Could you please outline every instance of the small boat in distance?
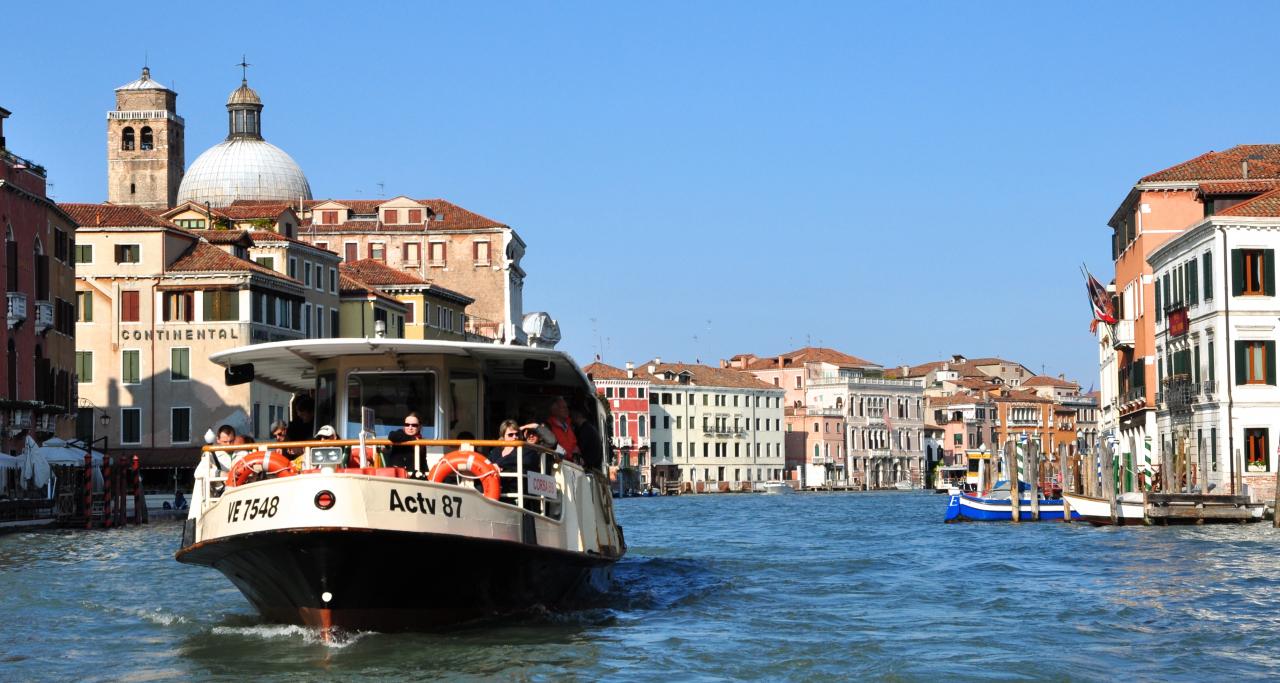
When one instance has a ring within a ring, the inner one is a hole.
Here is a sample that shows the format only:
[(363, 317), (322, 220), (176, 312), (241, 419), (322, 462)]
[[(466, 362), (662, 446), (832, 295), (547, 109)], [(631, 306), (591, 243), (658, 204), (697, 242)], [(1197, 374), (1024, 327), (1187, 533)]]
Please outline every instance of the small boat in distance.
[(915, 490), (915, 488), (909, 480), (900, 480), (894, 484), (894, 488), (901, 491), (908, 491)]
[(769, 481), (760, 483), (756, 487), (756, 491), (770, 495), (782, 495), (795, 493), (795, 490), (785, 482), (781, 481)]
[[(335, 427), (340, 440), (243, 445), (229, 472), (212, 456), (219, 447), (207, 447), (198, 467), (177, 561), (219, 569), (267, 620), (328, 629), (332, 627), (379, 631), (422, 630), (531, 608), (571, 606), (578, 596), (610, 590), (612, 567), (626, 552), (622, 529), (615, 520), (607, 475), (523, 441), (475, 439), (509, 418), (543, 414), (556, 396), (588, 412), (598, 434), (607, 433), (593, 386), (567, 354), (547, 349), (458, 342), (355, 338), (298, 340), (257, 344), (215, 353), (210, 359), (226, 368), (229, 385), (259, 379), (264, 402), (288, 402), (288, 392), (314, 392), (315, 424)], [(391, 432), (416, 413), (420, 438), (399, 445), (412, 450), (407, 465), (379, 466), (375, 447), (388, 445)], [(510, 447), (501, 469), (494, 461)]]

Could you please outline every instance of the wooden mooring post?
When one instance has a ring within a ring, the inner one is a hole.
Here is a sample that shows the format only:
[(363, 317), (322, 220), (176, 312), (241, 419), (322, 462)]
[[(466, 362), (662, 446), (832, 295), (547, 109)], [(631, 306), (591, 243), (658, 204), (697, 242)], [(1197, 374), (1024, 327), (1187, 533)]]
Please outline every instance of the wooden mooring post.
[(1102, 485), (1109, 502), (1111, 525), (1117, 524), (1118, 518), (1116, 475), (1115, 459), (1109, 445), (1105, 445), (1101, 453), (1103, 468), (1103, 481)]
[[(1059, 444), (1059, 458), (1061, 470), (1061, 484), (1063, 493), (1074, 493), (1075, 478), (1071, 473), (1078, 470), (1078, 466), (1074, 469), (1068, 464), (1068, 448), (1066, 444)], [(1064, 494), (1062, 501), (1063, 516), (1062, 521), (1065, 523), (1071, 523), (1071, 515), (1070, 504)], [(1073, 462), (1071, 464), (1077, 464)]]
[(1011, 440), (1006, 442), (1004, 450), (1006, 467), (1006, 475), (1010, 488), (1011, 522), (1020, 523), (1020, 498), (1018, 468), (1016, 448), (1015, 443)]
[(1027, 462), (1029, 477), (1031, 481), (1032, 488), (1029, 495), (1032, 521), (1040, 521), (1039, 489), (1040, 485), (1040, 447), (1035, 441), (1029, 440), (1027, 444)]

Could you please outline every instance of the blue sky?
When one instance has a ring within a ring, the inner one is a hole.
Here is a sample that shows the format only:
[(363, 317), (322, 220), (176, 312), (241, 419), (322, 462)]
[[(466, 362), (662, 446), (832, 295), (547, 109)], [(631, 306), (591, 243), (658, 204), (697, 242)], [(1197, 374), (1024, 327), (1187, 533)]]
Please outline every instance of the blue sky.
[(57, 200), (105, 200), (104, 112), (113, 107), (113, 88), (135, 78), (146, 55), (155, 77), (176, 88), (187, 125), (187, 161), (225, 136), (224, 98), (238, 84), (240, 55), (248, 54), (250, 82), (265, 98), (264, 135), (300, 162), (317, 197), (391, 196), (442, 197), (513, 226), (528, 243), (526, 310), (547, 310), (561, 322), (565, 348), (585, 363), (598, 353), (614, 364), (651, 358), (711, 362), (742, 352), (771, 355), (812, 342), (890, 365), (921, 362), (952, 354), (999, 355), (1096, 385), (1096, 355), (1078, 263), (1110, 277), (1107, 220), (1136, 178), (1212, 149), (1277, 140), (1277, 92), (1258, 71), (1278, 13), (1272, 5), (1061, 3), (635, 3), (207, 3), (148, 14), (142, 6), (52, 3), (5, 6), (6, 69), (0, 70), (0, 105), (14, 112), (6, 127), (10, 148), (47, 166)]

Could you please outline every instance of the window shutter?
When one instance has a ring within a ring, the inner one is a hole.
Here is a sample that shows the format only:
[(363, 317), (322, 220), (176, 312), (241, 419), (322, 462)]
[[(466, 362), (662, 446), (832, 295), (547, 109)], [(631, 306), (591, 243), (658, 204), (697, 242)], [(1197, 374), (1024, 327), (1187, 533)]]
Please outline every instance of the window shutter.
[(1162, 304), (1162, 292), (1163, 288), (1161, 279), (1157, 279), (1155, 285), (1155, 295), (1156, 317), (1157, 322), (1161, 321), (1163, 317)]
[(1194, 349), (1193, 377), (1192, 381), (1198, 385), (1200, 382), (1200, 376), (1201, 358), (1200, 347), (1198, 344)]
[(1187, 301), (1194, 306), (1199, 302), (1199, 265), (1193, 257), (1187, 264), (1187, 291), (1188, 297)]
[(1204, 300), (1209, 300), (1213, 298), (1212, 256), (1212, 252), (1206, 252), (1203, 256)]
[(1247, 383), (1247, 350), (1246, 343), (1242, 341), (1234, 341), (1235, 373), (1235, 384), (1242, 385)]
[(1244, 262), (1242, 250), (1234, 249), (1231, 252), (1232, 287), (1232, 296), (1241, 296), (1244, 290)]
[(1276, 367), (1275, 363), (1276, 357), (1276, 341), (1265, 341), (1266, 380), (1268, 385), (1275, 386), (1277, 382), (1276, 375)]
[(1264, 289), (1265, 296), (1273, 296), (1276, 294), (1275, 281), (1275, 249), (1263, 249)]

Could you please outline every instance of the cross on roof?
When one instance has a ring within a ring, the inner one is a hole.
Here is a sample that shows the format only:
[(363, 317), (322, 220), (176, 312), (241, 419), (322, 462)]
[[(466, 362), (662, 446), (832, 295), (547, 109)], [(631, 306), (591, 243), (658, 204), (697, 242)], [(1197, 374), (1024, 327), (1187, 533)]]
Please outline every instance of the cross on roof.
[(242, 67), (242, 80), (247, 82), (247, 68), (252, 65), (247, 62), (247, 57), (242, 54), (242, 62), (236, 65)]

